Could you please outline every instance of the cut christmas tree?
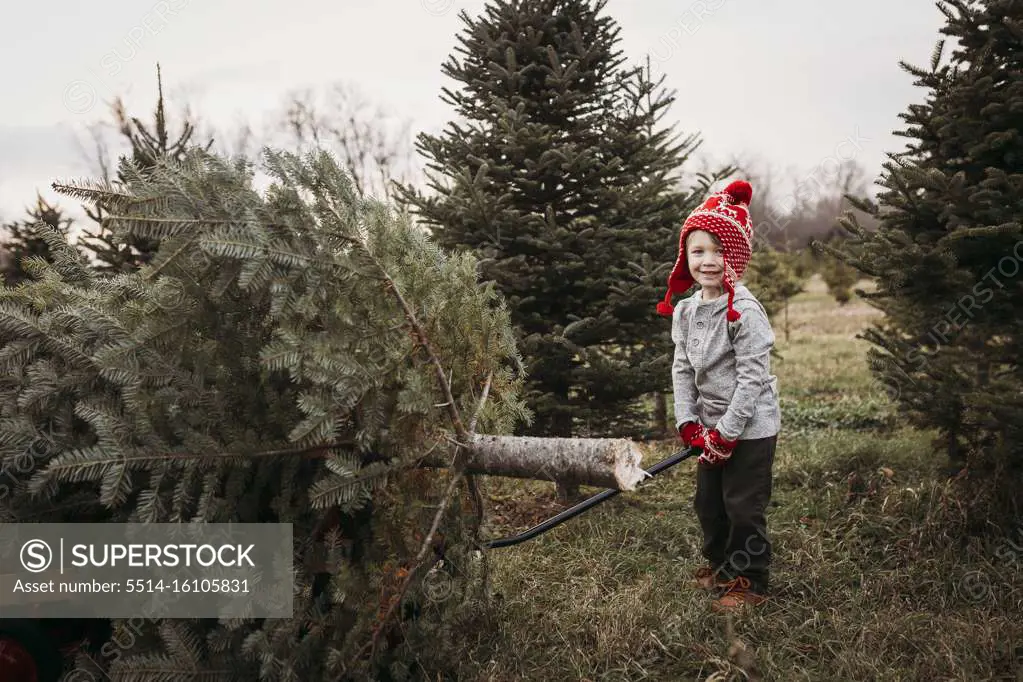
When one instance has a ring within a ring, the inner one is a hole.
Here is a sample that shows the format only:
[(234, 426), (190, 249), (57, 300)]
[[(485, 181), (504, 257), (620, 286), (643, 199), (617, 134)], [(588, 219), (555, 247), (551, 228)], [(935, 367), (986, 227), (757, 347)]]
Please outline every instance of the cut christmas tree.
[[(152, 261), (135, 271), (109, 276), (90, 271), (66, 243), (55, 242), (52, 265), (41, 264), (40, 280), (0, 291), (0, 355), (3, 372), (0, 460), (6, 488), (0, 499), (0, 522), (291, 522), (296, 543), (293, 620), (147, 620), (133, 647), (110, 660), (99, 641), (78, 662), (91, 675), (121, 682), (187, 679), (378, 679), (385, 669), (447, 670), (460, 633), (486, 619), (484, 561), (479, 555), (483, 506), (471, 473), (487, 473), (488, 452), (499, 474), (551, 479), (563, 474), (583, 484), (634, 486), (639, 458), (631, 444), (567, 439), (516, 444), (508, 432), (528, 415), (520, 399), (519, 361), (507, 311), (492, 285), (481, 285), (472, 256), (447, 255), (407, 218), (360, 196), (347, 174), (326, 154), (301, 158), (267, 149), (264, 162), (274, 184), (262, 194), (252, 188), (253, 168), (192, 149), (178, 161), (164, 159), (144, 171), (124, 159), (116, 186), (88, 182), (54, 187), (77, 200), (103, 204), (116, 234), (134, 234), (160, 242)], [(114, 621), (114, 635), (140, 625)], [(445, 599), (436, 599), (436, 580), (446, 581)]]

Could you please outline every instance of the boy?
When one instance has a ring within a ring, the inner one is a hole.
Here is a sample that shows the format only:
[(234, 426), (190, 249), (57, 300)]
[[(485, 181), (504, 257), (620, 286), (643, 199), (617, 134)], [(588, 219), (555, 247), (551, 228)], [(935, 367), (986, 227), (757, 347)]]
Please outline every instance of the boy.
[[(702, 553), (709, 563), (695, 573), (699, 587), (720, 592), (712, 607), (719, 611), (762, 603), (768, 591), (771, 544), (767, 534), (765, 513), (771, 494), (773, 461), (780, 420), (777, 377), (770, 374), (770, 355), (775, 339), (768, 317), (756, 297), (740, 282), (752, 254), (753, 228), (748, 209), (753, 190), (747, 182), (735, 181), (722, 192), (713, 195), (686, 219), (680, 235), (678, 256), (668, 280), (669, 292), (656, 308), (660, 314), (672, 317), (672, 337), (675, 344), (673, 379), (676, 425), (684, 445), (702, 449), (697, 465), (697, 485), (694, 505), (703, 533)], [(670, 296), (687, 292), (695, 282), (701, 289), (673, 309)]]

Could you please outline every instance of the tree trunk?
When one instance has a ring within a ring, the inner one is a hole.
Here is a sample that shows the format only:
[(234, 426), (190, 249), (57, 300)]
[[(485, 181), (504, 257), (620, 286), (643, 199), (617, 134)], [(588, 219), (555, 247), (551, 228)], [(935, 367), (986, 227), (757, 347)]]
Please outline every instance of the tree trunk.
[[(626, 439), (590, 438), (545, 438), (541, 437), (478, 435), (468, 452), (466, 473), (552, 481), (561, 485), (578, 489), (579, 484), (630, 491), (647, 476), (641, 465), (642, 455), (634, 443)], [(449, 462), (431, 458), (423, 464), (432, 467), (448, 467)]]
[[(556, 498), (559, 503), (567, 505), (573, 504), (581, 499), (578, 482), (561, 478), (553, 478), (556, 484)], [(571, 414), (560, 412), (554, 413), (551, 435), (566, 439), (570, 438), (573, 434), (573, 422)], [(558, 389), (561, 396), (560, 404), (568, 405), (568, 388)]]

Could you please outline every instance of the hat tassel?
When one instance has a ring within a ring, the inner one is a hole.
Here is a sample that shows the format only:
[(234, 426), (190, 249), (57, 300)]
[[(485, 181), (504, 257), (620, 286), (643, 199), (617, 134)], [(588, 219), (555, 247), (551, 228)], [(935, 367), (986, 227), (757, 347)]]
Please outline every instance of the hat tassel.
[(658, 314), (667, 317), (672, 317), (674, 309), (671, 303), (672, 291), (669, 289), (665, 296), (664, 300), (658, 302), (656, 309)]
[(730, 322), (734, 322), (740, 319), (741, 315), (733, 306), (734, 300), (734, 288), (729, 287), (728, 292), (728, 305), (727, 320)]

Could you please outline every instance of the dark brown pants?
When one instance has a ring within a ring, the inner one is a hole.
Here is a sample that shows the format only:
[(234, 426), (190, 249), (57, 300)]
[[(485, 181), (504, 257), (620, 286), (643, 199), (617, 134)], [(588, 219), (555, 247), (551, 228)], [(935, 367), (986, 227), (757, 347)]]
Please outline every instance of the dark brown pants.
[(777, 436), (767, 438), (739, 441), (730, 458), (722, 467), (709, 467), (700, 462), (697, 467), (697, 484), (694, 507), (702, 528), (704, 540), (701, 554), (727, 579), (743, 576), (750, 580), (752, 589), (762, 594), (767, 594), (769, 582), (769, 569), (771, 558), (771, 543), (767, 532), (766, 513), (772, 490), (772, 469)]

